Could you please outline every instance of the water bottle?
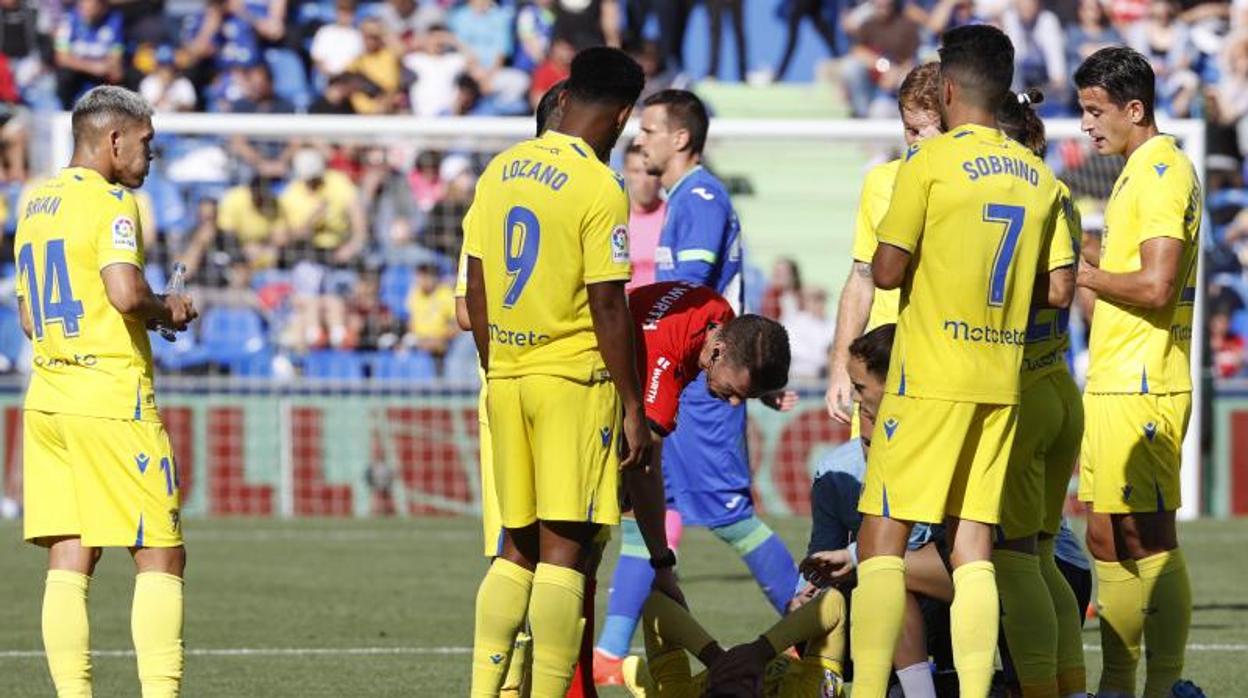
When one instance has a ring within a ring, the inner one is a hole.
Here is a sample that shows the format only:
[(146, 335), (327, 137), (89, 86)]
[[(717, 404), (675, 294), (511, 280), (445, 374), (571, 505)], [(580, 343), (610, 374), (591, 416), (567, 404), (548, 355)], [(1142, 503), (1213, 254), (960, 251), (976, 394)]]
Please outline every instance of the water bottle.
[[(183, 293), (185, 289), (185, 276), (186, 268), (183, 263), (179, 262), (174, 265), (173, 272), (166, 286), (165, 291), (167, 295), (173, 295)], [(176, 332), (171, 328), (161, 326), (158, 330), (163, 339), (169, 342), (176, 342)]]

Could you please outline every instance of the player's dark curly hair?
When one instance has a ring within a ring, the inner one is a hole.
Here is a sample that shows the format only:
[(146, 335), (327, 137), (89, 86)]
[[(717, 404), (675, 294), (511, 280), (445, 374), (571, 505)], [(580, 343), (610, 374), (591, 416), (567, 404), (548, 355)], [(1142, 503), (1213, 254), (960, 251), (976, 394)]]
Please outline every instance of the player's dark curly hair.
[(700, 155), (705, 147), (709, 125), (708, 112), (703, 102), (692, 92), (686, 90), (666, 89), (651, 95), (643, 103), (646, 107), (660, 105), (664, 107), (670, 130), (684, 129), (689, 132), (688, 150), (693, 154)]
[(1148, 59), (1133, 49), (1120, 46), (1114, 46), (1098, 50), (1086, 59), (1074, 73), (1075, 84), (1080, 90), (1099, 87), (1105, 91), (1112, 102), (1121, 109), (1130, 102), (1137, 100), (1141, 102), (1145, 111), (1146, 125), (1154, 123), (1154, 112), (1156, 77)]
[(644, 86), (645, 78), (642, 68), (634, 59), (621, 50), (604, 46), (598, 46), (582, 50), (574, 57), (566, 87), (570, 97), (580, 102), (606, 104), (617, 107), (631, 106), (636, 103)]
[(896, 324), (884, 324), (857, 338), (850, 344), (849, 351), (851, 356), (863, 362), (870, 373), (881, 380), (886, 380), (891, 358), (891, 351), (895, 336)]
[(567, 84), (567, 79), (563, 79), (550, 87), (540, 100), (535, 111), (536, 135), (540, 137), (544, 132), (553, 126), (552, 117), (558, 106), (558, 98), (565, 91)]
[(943, 34), (939, 53), (942, 76), (953, 81), (959, 86), (966, 101), (984, 109), (995, 110), (1002, 101), (1013, 80), (1015, 50), (1008, 37), (1001, 30), (985, 25), (969, 25), (955, 28)]
[(778, 390), (787, 385), (791, 356), (788, 332), (777, 322), (759, 315), (746, 314), (737, 317), (725, 324), (720, 330), (719, 339), (723, 342), (726, 359), (733, 364), (744, 367), (749, 371), (751, 395), (761, 395)]
[(996, 115), (999, 128), (1009, 137), (1030, 150), (1040, 158), (1045, 156), (1047, 144), (1044, 124), (1034, 107), (1044, 101), (1044, 95), (1039, 89), (1029, 88), (1021, 93), (1009, 92), (998, 109)]

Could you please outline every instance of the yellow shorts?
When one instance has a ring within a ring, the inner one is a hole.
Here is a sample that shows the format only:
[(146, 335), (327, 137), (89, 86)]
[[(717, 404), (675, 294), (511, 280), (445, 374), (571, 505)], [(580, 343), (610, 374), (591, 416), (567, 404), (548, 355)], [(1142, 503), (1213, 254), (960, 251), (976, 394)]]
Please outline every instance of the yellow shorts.
[(998, 523), (1001, 493), (1014, 436), (1018, 410), (1017, 405), (994, 405), (899, 396), (891, 393), (884, 396), (876, 422), (859, 508), (862, 513), (906, 521), (936, 523), (942, 521), (946, 515), (991, 524)]
[(178, 477), (167, 434), (161, 422), (133, 421), (45, 413), (29, 410), (24, 412), (23, 474), (24, 480), (24, 537), (28, 540), (57, 536), (79, 536), (85, 547), (174, 547), (182, 545)]
[(534, 375), (488, 381), (488, 410), (493, 453), (494, 489), (498, 497), (501, 526), (518, 529), (539, 520), (589, 522), (608, 525), (619, 524), (619, 438), (621, 410), (615, 386), (608, 381), (585, 384), (554, 376)]
[(488, 391), (483, 380), (478, 406), (479, 452), (481, 471), (481, 492), (483, 535), (483, 553), (488, 559), (501, 554), (502, 538), (502, 530), (493, 467), (492, 441), (486, 408)]
[[(796, 659), (783, 652), (765, 667), (761, 698), (808, 698), (812, 696), (834, 696), (838, 698), (842, 695), (842, 682), (839, 674), (823, 666), (817, 658)], [(692, 676), (688, 655), (682, 647), (648, 659), (649, 682), (646, 695), (655, 698), (697, 698), (705, 695), (708, 675), (704, 670)]]
[(1062, 509), (1080, 446), (1083, 428), (1083, 411), (1080, 393), (1068, 372), (1062, 369), (1043, 376), (1023, 389), (1020, 398), (1016, 436), (1012, 449), (1003, 489), (1000, 518), (1000, 535), (1005, 539), (1014, 539), (1034, 535), (1041, 531), (1055, 534), (1060, 524)]
[(1191, 412), (1191, 393), (1153, 394), (1089, 394), (1084, 395), (1084, 406), (1087, 422), (1082, 444), (1079, 490), (1079, 500), (1090, 503), (1093, 511), (1099, 513), (1128, 513), (1174, 511), (1181, 506), (1180, 466), (1182, 445)]

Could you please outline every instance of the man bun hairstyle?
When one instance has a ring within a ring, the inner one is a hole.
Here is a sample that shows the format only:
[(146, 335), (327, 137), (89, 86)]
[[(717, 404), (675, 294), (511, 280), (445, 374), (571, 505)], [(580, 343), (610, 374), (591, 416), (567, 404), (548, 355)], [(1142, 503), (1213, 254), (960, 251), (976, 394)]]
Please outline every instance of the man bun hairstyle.
[(752, 395), (760, 395), (776, 391), (787, 385), (791, 356), (788, 332), (777, 322), (759, 315), (747, 314), (737, 317), (725, 324), (720, 330), (718, 338), (723, 343), (725, 358), (734, 365), (746, 368), (750, 375), (750, 389)]
[(669, 130), (687, 130), (689, 134), (688, 151), (695, 155), (701, 155), (705, 147), (709, 125), (709, 116), (704, 103), (693, 93), (687, 90), (667, 89), (658, 92), (648, 97), (644, 102), (644, 106), (664, 106)]
[(849, 348), (850, 355), (864, 363), (869, 373), (881, 380), (886, 380), (891, 358), (891, 351), (895, 336), (896, 324), (884, 324), (855, 339), (851, 344)]
[(967, 102), (984, 109), (995, 111), (1008, 91), (1013, 80), (1015, 50), (1008, 37), (1001, 30), (985, 25), (970, 25), (955, 28), (943, 34), (939, 53), (942, 76), (958, 84)]
[(574, 57), (566, 87), (569, 97), (583, 103), (607, 104), (616, 107), (626, 107), (636, 103), (644, 86), (645, 76), (639, 64), (626, 53), (618, 49), (602, 46), (583, 49)]
[(1036, 88), (1029, 88), (1019, 93), (1009, 92), (996, 113), (999, 128), (1009, 137), (1027, 148), (1038, 157), (1044, 158), (1047, 147), (1047, 142), (1044, 124), (1034, 107), (1044, 101), (1044, 94)]
[(1154, 111), (1156, 80), (1154, 72), (1147, 58), (1131, 48), (1116, 46), (1100, 49), (1087, 58), (1074, 73), (1074, 80), (1078, 90), (1100, 87), (1106, 92), (1111, 102), (1122, 109), (1130, 102), (1136, 100), (1142, 102), (1145, 112), (1145, 126), (1154, 123)]

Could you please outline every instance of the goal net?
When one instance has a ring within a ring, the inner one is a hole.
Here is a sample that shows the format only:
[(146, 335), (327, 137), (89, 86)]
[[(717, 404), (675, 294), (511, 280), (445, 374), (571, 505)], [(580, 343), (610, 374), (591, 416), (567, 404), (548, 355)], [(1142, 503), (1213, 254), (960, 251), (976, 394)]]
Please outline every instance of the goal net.
[[(467, 334), (439, 337), (461, 235), (460, 220), (471, 199), (475, 178), (494, 153), (533, 133), (529, 119), (422, 120), (409, 118), (195, 114), (157, 116), (157, 159), (140, 196), (152, 287), (162, 289), (173, 262), (182, 260), (191, 268), (189, 285), (202, 314), (193, 331), (170, 343), (151, 335), (159, 372), (159, 403), (173, 443), (187, 516), (408, 516), (476, 513), (480, 502), (475, 352)], [(720, 120), (712, 122), (706, 164), (727, 182), (743, 226), (748, 304), (758, 311), (772, 267), (783, 258), (795, 261), (803, 281), (802, 306), (779, 304), (796, 342), (794, 383), (803, 396), (796, 410), (782, 414), (751, 406), (749, 435), (757, 503), (770, 514), (807, 514), (812, 473), (821, 458), (849, 435), (825, 416), (821, 356), (831, 338), (837, 295), (848, 271), (854, 218), (864, 172), (901, 152), (901, 125), (895, 121)], [(1074, 120), (1047, 121), (1050, 165), (1071, 188), (1089, 232), (1100, 232), (1104, 202), (1123, 163), (1094, 155)], [(21, 398), (30, 355), (17, 323), (10, 303), (0, 311), (0, 366), (10, 373), (0, 394), (4, 497), (20, 502)], [(1196, 410), (1184, 453), (1184, 517), (1198, 513), (1200, 410)], [(1203, 171), (1204, 128), (1196, 122), (1164, 123)], [(67, 114), (49, 124), (48, 161), (67, 163), (72, 145)], [(1076, 310), (1073, 329), (1077, 367), (1084, 345), (1083, 322)], [(1193, 338), (1193, 356), (1201, 356), (1202, 330)]]

